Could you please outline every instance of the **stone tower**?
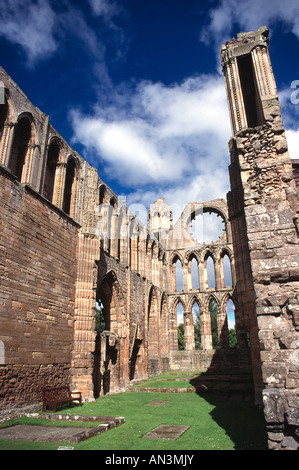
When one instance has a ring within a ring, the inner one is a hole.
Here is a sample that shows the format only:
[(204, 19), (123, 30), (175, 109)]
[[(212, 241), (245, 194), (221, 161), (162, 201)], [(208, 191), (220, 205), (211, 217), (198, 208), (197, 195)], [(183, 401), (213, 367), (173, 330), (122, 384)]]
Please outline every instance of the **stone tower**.
[(172, 214), (170, 206), (165, 203), (163, 198), (158, 198), (151, 206), (149, 210), (148, 217), (148, 228), (153, 235), (159, 240), (162, 240), (168, 238), (169, 233), (172, 228)]
[(222, 46), (221, 56), (232, 129), (232, 138), (229, 145), (231, 163), (229, 167), (231, 190), (228, 196), (229, 216), (231, 224), (235, 260), (239, 306), (243, 314), (242, 322), (250, 335), (256, 402), (263, 404), (268, 434), (269, 448), (298, 448), (299, 398), (299, 301), (298, 192), (293, 175), (291, 159), (289, 155), (276, 87), (268, 50), (268, 29), (262, 26), (258, 31), (239, 34), (236, 38)]

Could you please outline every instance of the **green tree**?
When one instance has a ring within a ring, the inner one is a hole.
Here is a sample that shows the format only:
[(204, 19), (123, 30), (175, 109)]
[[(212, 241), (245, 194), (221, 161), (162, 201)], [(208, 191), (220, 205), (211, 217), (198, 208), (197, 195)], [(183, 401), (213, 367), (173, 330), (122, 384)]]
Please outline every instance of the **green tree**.
[(200, 350), (202, 349), (201, 344), (201, 333), (200, 316), (200, 312), (198, 309), (195, 313), (194, 318), (194, 330), (195, 348), (196, 350)]
[(236, 330), (234, 329), (229, 329), (229, 347), (233, 349), (236, 349), (237, 347), (237, 341)]
[(179, 350), (183, 350), (185, 349), (184, 332), (184, 326), (183, 324), (179, 324), (177, 328), (178, 336), (178, 348)]
[(97, 333), (101, 333), (102, 332), (106, 329), (106, 325), (104, 315), (103, 309), (97, 302), (95, 310), (95, 330)]
[(219, 347), (218, 329), (217, 316), (217, 305), (215, 300), (211, 299), (209, 306), (209, 308), (211, 319), (212, 342), (213, 349), (218, 349)]

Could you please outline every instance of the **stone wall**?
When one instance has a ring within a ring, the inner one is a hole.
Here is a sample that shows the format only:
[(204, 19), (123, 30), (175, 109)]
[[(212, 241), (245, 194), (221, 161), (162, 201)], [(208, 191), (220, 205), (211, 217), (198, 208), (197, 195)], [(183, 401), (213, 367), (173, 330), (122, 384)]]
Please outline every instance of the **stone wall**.
[(30, 188), (22, 185), (8, 172), (0, 166), (0, 196), (1, 204), (0, 227), (1, 234), (0, 277), (1, 281), (0, 302), (1, 309), (0, 320), (0, 340), (4, 346), (0, 366), (1, 408), (20, 403), (31, 403), (39, 399), (42, 385), (65, 383), (69, 376), (71, 353), (73, 341), (73, 312), (75, 297), (76, 257), (78, 225), (58, 210), (53, 209), (52, 205)]

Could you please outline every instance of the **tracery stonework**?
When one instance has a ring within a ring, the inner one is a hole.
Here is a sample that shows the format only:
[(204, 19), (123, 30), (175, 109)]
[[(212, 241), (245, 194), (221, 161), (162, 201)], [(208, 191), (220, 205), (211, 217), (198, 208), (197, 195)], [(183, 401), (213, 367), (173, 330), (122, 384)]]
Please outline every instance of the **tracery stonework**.
[[(4, 70), (0, 69), (0, 78), (4, 84), (6, 100), (0, 107), (0, 191), (1, 203), (0, 226), (0, 410), (40, 401), (43, 386), (68, 384), (82, 392), (85, 401), (90, 401), (106, 393), (126, 390), (131, 382), (170, 369), (184, 367), (205, 370), (226, 368), (253, 369), (256, 404), (263, 404), (270, 448), (298, 448), (299, 297), (298, 222), (298, 166), (290, 161), (268, 50), (267, 29), (262, 28), (256, 32), (244, 33), (222, 47), (221, 55), (230, 112), (233, 136), (229, 144), (231, 190), (226, 199), (188, 203), (175, 224), (170, 207), (160, 197), (150, 208), (146, 227), (101, 179), (96, 170), (70, 147), (51, 125), (47, 116), (34, 106)], [(217, 216), (222, 225), (221, 235), (212, 240), (199, 239), (194, 231), (195, 221), (209, 214)], [(229, 348), (227, 306), (233, 302), (238, 349)], [(178, 351), (177, 314), (180, 305), (184, 332), (184, 350)], [(212, 337), (211, 302), (217, 311), (216, 335), (220, 344), (216, 355)], [(194, 331), (194, 308), (200, 317), (201, 337), (199, 350)], [(180, 264), (182, 281), (178, 283), (177, 270)], [(210, 284), (210, 262), (215, 283)], [(227, 268), (232, 276), (230, 282), (226, 278)]]

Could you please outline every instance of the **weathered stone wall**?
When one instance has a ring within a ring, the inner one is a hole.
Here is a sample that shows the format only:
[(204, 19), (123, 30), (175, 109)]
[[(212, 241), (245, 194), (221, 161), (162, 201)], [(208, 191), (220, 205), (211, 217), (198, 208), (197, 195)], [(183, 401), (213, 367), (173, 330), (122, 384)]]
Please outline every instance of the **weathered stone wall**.
[(173, 370), (183, 370), (181, 371), (192, 370), (198, 372), (207, 372), (211, 373), (221, 371), (251, 370), (251, 364), (250, 351), (243, 348), (243, 349), (228, 350), (192, 351), (172, 351), (170, 357), (170, 369)]
[[(230, 145), (231, 164), (230, 169), (231, 191), (228, 196), (237, 274), (237, 291), (244, 315), (243, 322), (250, 334), (256, 401), (263, 404), (270, 449), (299, 449), (298, 425), (299, 421), (299, 333), (298, 310), (299, 267), (298, 224), (298, 191), (292, 164), (289, 156), (276, 88), (268, 52), (268, 29), (260, 28), (257, 32), (244, 33), (222, 47), (222, 63), (226, 83), (233, 135)], [(255, 102), (256, 112), (248, 107), (248, 84), (242, 83), (242, 69), (245, 63), (247, 75), (252, 75), (251, 104)]]
[(22, 185), (1, 167), (0, 172), (1, 183), (0, 188), (1, 211), (0, 218), (1, 243), (0, 270), (1, 287), (0, 296), (0, 340), (4, 346), (4, 353), (1, 358), (0, 370), (1, 378), (1, 398), (0, 407), (24, 402), (29, 403), (35, 402), (43, 385), (64, 383), (68, 379), (70, 367), (71, 353), (73, 341), (73, 312), (75, 297), (76, 257), (78, 225), (58, 210), (53, 210), (50, 204), (28, 187)]

